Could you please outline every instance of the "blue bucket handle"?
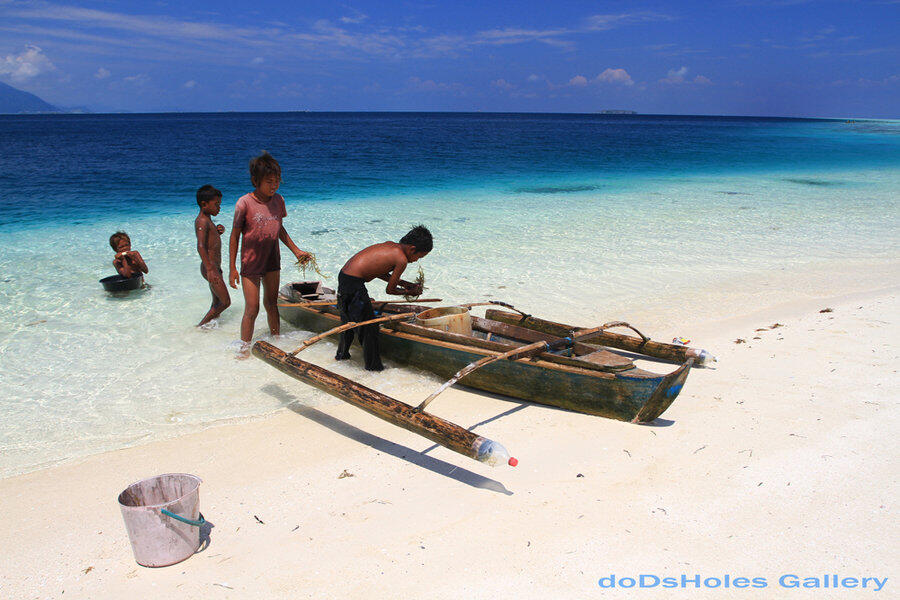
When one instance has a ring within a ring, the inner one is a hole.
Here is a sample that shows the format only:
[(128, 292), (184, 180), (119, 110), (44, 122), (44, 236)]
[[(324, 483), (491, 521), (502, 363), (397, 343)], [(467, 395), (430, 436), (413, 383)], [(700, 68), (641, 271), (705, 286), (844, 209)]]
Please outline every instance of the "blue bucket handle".
[(160, 512), (165, 515), (192, 526), (201, 527), (207, 523), (201, 512), (199, 515), (199, 520), (191, 520), (173, 513), (165, 509), (161, 509)]

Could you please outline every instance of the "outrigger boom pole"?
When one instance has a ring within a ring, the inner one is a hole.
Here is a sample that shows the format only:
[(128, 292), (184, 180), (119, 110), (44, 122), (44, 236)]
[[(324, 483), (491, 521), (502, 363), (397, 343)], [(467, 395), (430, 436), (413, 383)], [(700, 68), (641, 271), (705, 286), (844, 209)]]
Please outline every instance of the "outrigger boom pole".
[(288, 354), (275, 346), (263, 341), (258, 341), (253, 345), (252, 354), (288, 375), (356, 406), (377, 417), (415, 433), (451, 450), (492, 466), (505, 463), (516, 467), (518, 460), (509, 456), (502, 444), (476, 434), (432, 414), (417, 410), (413, 407), (337, 374)]

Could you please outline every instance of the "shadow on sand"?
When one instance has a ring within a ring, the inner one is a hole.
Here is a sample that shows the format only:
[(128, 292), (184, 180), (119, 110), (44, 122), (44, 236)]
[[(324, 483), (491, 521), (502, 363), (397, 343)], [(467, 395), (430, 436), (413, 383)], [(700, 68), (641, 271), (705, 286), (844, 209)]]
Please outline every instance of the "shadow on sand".
[(329, 415), (315, 408), (305, 405), (282, 387), (276, 384), (269, 384), (262, 387), (262, 391), (276, 398), (290, 410), (348, 438), (395, 457), (438, 474), (471, 486), (507, 495), (514, 494), (501, 483), (458, 466), (427, 455), (369, 433)]

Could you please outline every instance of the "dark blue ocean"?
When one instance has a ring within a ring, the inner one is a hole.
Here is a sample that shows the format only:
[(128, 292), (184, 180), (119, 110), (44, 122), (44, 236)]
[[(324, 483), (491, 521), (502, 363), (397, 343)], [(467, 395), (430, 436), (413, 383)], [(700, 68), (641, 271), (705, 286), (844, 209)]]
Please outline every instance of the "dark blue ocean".
[[(218, 222), (230, 229), (235, 200), (250, 189), (247, 161), (264, 149), (282, 164), (287, 230), (300, 247), (314, 252), (330, 283), (349, 256), (368, 244), (401, 237), (415, 223), (424, 223), (434, 232), (435, 250), (422, 261), (429, 295), (453, 303), (500, 298), (534, 314), (585, 326), (626, 319), (657, 339), (692, 335), (692, 327), (782, 303), (900, 285), (900, 122), (697, 117), (514, 114), (270, 113), (262, 114), (196, 114), (0, 116), (0, 413), (0, 477), (99, 451), (196, 430), (224, 420), (249, 418), (281, 409), (287, 401), (329, 403), (318, 391), (276, 383), (269, 368), (254, 360), (233, 360), (244, 298), (232, 289), (233, 304), (210, 330), (195, 330), (211, 299), (201, 276), (193, 231), (196, 188), (209, 182), (225, 192)], [(113, 273), (108, 238), (124, 228), (149, 265), (149, 289), (124, 299), (105, 295), (97, 279)], [(355, 362), (332, 363), (333, 347), (324, 342), (307, 350), (305, 357), (390, 394), (424, 398), (436, 384), (428, 375), (394, 368), (375, 379)], [(292, 349), (308, 333), (285, 327), (279, 346)], [(302, 278), (283, 252), (282, 281)], [(255, 337), (268, 336), (260, 317)]]
[[(105, 219), (124, 209), (137, 215), (170, 214), (191, 208), (192, 191), (209, 181), (234, 198), (247, 190), (247, 160), (265, 148), (284, 166), (283, 195), (297, 202), (365, 198), (483, 188), (510, 196), (626, 189), (647, 178), (761, 173), (799, 173), (900, 166), (900, 122), (662, 116), (625, 116), (546, 114), (298, 113), (228, 113), (220, 114), (64, 115), (0, 116), (0, 228), (34, 226), (57, 220)], [(805, 184), (828, 186), (827, 178)]]

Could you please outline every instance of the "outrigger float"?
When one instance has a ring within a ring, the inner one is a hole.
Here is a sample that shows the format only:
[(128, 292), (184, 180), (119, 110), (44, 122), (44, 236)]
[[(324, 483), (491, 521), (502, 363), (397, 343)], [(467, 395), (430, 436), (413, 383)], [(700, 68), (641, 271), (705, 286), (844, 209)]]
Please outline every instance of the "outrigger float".
[[(495, 301), (432, 309), (422, 305), (430, 300), (411, 302), (373, 302), (381, 316), (371, 322), (381, 326), (380, 346), (383, 357), (432, 372), (449, 380), (417, 406), (408, 405), (296, 357), (299, 352), (315, 342), (364, 323), (341, 324), (334, 291), (315, 281), (288, 284), (279, 291), (280, 317), (299, 328), (319, 333), (290, 354), (262, 340), (253, 346), (253, 354), (283, 372), (457, 452), (490, 464), (513, 463), (503, 447), (423, 410), (439, 393), (456, 382), (473, 388), (574, 411), (636, 423), (648, 423), (661, 416), (679, 394), (692, 366), (706, 366), (716, 360), (705, 350), (653, 341), (626, 323), (614, 322), (591, 328), (580, 328), (505, 310), (488, 309), (484, 318), (469, 315), (469, 307), (486, 305), (516, 310), (513, 306)], [(635, 366), (634, 359), (651, 357), (679, 364), (668, 374), (657, 374)], [(435, 312), (458, 313), (462, 318), (462, 326), (444, 330), (429, 325)], [(638, 335), (625, 335), (607, 330), (626, 327)]]

